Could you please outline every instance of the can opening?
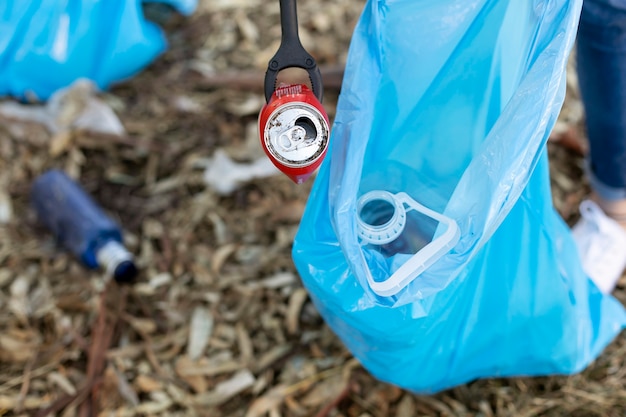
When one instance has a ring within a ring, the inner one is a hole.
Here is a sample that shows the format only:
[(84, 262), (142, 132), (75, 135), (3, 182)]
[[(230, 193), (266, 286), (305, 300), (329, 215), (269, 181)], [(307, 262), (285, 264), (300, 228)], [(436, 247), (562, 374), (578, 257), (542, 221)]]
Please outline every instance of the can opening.
[(295, 101), (284, 103), (274, 109), (263, 127), (263, 141), (270, 155), (285, 166), (299, 168), (316, 163), (325, 152), (328, 145), (328, 123), (318, 109), (308, 103)]
[(305, 130), (305, 141), (313, 140), (317, 138), (317, 130), (312, 120), (307, 117), (300, 117), (295, 121), (295, 125), (301, 127)]

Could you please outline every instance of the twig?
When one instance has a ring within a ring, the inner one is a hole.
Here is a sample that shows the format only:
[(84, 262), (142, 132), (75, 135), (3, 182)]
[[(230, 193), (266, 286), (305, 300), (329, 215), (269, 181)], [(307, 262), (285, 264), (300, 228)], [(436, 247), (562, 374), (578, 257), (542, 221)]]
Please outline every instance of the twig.
[[(112, 341), (115, 327), (124, 308), (127, 294), (127, 289), (124, 287), (119, 287), (112, 281), (107, 284), (104, 291), (101, 293), (99, 303), (99, 314), (98, 319), (94, 325), (92, 332), (92, 342), (88, 356), (87, 371), (87, 384), (91, 387), (89, 396), (91, 401), (82, 401), (79, 411), (79, 416), (84, 417), (89, 417), (96, 414), (99, 383), (107, 361), (106, 354)], [(117, 307), (114, 315), (107, 320), (107, 299), (113, 288), (119, 290), (122, 294), (116, 294)]]
[(37, 355), (34, 355), (28, 362), (25, 367), (23, 381), (18, 396), (17, 405), (15, 409), (16, 413), (21, 413), (23, 410), (24, 401), (29, 389), (32, 376), (31, 372), (36, 359)]
[[(107, 333), (106, 312), (106, 296), (110, 286), (108, 284), (104, 291), (100, 294), (98, 318), (92, 330), (92, 343), (89, 349), (87, 367), (87, 382), (92, 386), (91, 395), (93, 398), (96, 377), (101, 373), (104, 367), (104, 362), (101, 351), (105, 348), (104, 343), (108, 337)], [(93, 405), (86, 401), (81, 403), (79, 415), (82, 417), (89, 417), (93, 414)]]
[(82, 403), (88, 395), (94, 384), (100, 382), (100, 379), (90, 381), (84, 386), (79, 389), (75, 394), (67, 394), (59, 398), (46, 408), (38, 410), (32, 417), (45, 417), (51, 415), (55, 415), (59, 412), (75, 402), (79, 402)]
[[(58, 362), (54, 362), (42, 366), (30, 372), (30, 378), (36, 378), (41, 376), (51, 371), (58, 366)], [(25, 375), (21, 375), (19, 376), (7, 381), (0, 386), (0, 393), (7, 391), (14, 387), (23, 383)]]

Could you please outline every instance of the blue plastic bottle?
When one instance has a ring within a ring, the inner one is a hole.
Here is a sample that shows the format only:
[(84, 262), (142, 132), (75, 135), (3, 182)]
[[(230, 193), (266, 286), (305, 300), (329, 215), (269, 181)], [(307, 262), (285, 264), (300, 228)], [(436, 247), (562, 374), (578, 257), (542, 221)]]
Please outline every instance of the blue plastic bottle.
[(39, 220), (50, 229), (60, 244), (73, 253), (86, 266), (93, 269), (101, 267), (118, 282), (127, 282), (132, 280), (138, 272), (132, 256), (124, 246), (120, 227), (104, 213), (82, 188), (64, 173), (57, 170), (50, 170), (36, 179), (31, 189), (31, 202), (37, 214)]

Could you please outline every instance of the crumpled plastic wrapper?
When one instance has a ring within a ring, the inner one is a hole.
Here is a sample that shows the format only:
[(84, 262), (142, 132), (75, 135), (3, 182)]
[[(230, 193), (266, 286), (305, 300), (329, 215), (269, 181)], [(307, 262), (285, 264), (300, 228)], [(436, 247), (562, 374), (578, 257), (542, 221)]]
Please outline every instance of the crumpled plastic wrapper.
[(69, 87), (56, 91), (44, 105), (33, 105), (23, 104), (13, 101), (0, 102), (0, 115), (11, 118), (43, 124), (53, 134), (74, 129), (82, 129), (105, 134), (122, 135), (126, 133), (124, 127), (114, 111), (102, 100), (97, 95), (97, 87), (92, 81), (85, 79), (79, 79)]
[(261, 157), (249, 163), (241, 163), (234, 161), (223, 149), (218, 149), (207, 163), (207, 167), (204, 173), (204, 179), (207, 185), (220, 194), (227, 195), (231, 193), (244, 183), (256, 178), (263, 178), (279, 174), (281, 173), (271, 162), (267, 157)]

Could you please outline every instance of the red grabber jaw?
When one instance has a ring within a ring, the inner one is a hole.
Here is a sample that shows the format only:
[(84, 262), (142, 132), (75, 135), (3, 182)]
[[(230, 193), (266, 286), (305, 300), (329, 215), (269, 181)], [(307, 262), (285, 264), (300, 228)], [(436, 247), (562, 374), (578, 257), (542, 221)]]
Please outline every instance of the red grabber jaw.
[[(280, 0), (281, 34), (281, 43), (277, 52), (269, 61), (264, 82), (264, 87), (266, 103), (259, 114), (259, 134), (263, 149), (274, 165), (297, 184), (303, 183), (320, 165), (327, 151), (329, 138), (329, 124), (328, 117), (321, 103), (323, 95), (323, 87), (321, 75), (314, 58), (304, 49), (299, 39), (296, 8), (296, 0)], [(304, 84), (297, 83), (276, 87), (278, 83), (278, 72), (288, 68), (300, 68), (306, 72), (311, 83), (311, 90)]]
[(329, 122), (328, 117), (322, 105), (310, 89), (305, 84), (292, 84), (276, 89), (268, 102), (262, 109), (259, 116), (259, 131), (261, 144), (265, 152), (275, 166), (297, 184), (301, 184), (309, 178), (320, 165), (327, 151), (329, 140)]

